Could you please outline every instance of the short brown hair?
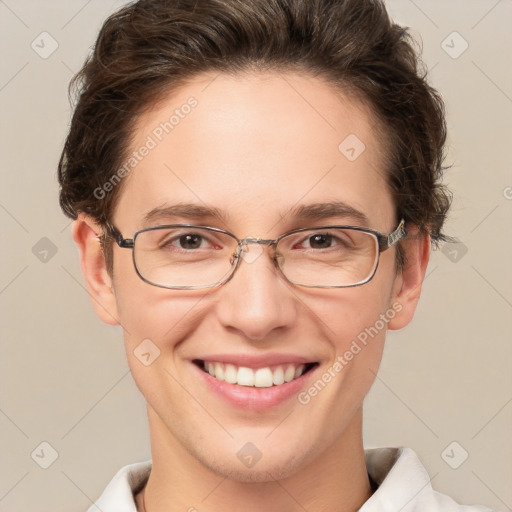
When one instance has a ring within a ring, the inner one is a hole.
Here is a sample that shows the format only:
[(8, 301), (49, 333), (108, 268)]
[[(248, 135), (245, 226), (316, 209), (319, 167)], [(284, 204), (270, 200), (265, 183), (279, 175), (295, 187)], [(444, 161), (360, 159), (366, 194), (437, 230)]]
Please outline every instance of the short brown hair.
[[(452, 196), (441, 182), (446, 134), (443, 102), (437, 92), (429, 85), (413, 40), (406, 29), (391, 21), (381, 0), (139, 0), (124, 7), (110, 16), (103, 24), (93, 51), (70, 84), (70, 93), (77, 88), (78, 99), (58, 168), (61, 208), (69, 216), (75, 219), (80, 212), (87, 213), (103, 226), (110, 221), (121, 186), (114, 187), (100, 199), (95, 191), (111, 179), (124, 161), (138, 116), (171, 91), (200, 73), (213, 71), (234, 74), (250, 71), (297, 71), (320, 77), (343, 91), (355, 93), (367, 104), (385, 129), (388, 154), (387, 176), (390, 189), (394, 197), (397, 218), (418, 226), (421, 232), (429, 234), (434, 243), (447, 239), (441, 231)], [(106, 252), (108, 268), (112, 269), (109, 243)]]

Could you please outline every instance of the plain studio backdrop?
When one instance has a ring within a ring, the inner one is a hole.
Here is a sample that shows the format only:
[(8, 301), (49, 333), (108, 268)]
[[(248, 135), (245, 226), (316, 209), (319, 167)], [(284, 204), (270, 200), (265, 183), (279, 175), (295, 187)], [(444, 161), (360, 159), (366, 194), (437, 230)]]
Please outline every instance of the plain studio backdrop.
[[(67, 87), (72, 75), (80, 68), (105, 18), (126, 2), (98, 0), (0, 0), (2, 55), (0, 84), (1, 132), (0, 212), (2, 253), (0, 271), (1, 342), (0, 373), (0, 510), (14, 512), (85, 511), (122, 465), (150, 458), (145, 406), (127, 368), (120, 329), (106, 326), (96, 318), (86, 292), (68, 219), (59, 210), (56, 169), (70, 118)], [(511, 214), (512, 210), (511, 135), (512, 129), (511, 0), (389, 0), (388, 7), (395, 20), (410, 27), (422, 41), (432, 84), (440, 90), (447, 104), (449, 131), (448, 162), (454, 165), (445, 178), (456, 194), (446, 232), (460, 239), (459, 245), (447, 245), (433, 253), (416, 318), (405, 330), (389, 333), (381, 369), (366, 402), (364, 433), (366, 447), (406, 445), (415, 449), (431, 474), (433, 487), (463, 503), (483, 503), (504, 512), (512, 508), (512, 357)], [(195, 504), (199, 510), (207, 510), (207, 501)]]

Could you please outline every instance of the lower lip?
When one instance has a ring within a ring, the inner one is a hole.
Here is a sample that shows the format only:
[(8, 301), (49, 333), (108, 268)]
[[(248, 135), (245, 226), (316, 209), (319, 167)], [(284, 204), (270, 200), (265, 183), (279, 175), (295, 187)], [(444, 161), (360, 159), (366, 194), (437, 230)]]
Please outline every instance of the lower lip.
[(195, 364), (191, 364), (195, 369), (208, 387), (217, 394), (232, 405), (238, 408), (249, 410), (261, 411), (275, 407), (295, 396), (305, 387), (306, 382), (315, 371), (317, 367), (312, 368), (307, 372), (299, 377), (287, 383), (262, 388), (245, 386), (229, 383), (217, 379), (201, 369)]

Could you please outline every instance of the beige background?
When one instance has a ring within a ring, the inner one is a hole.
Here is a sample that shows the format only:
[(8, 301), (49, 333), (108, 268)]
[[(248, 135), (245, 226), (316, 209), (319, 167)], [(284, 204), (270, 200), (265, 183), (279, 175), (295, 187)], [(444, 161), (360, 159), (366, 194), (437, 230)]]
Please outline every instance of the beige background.
[[(119, 329), (103, 325), (94, 315), (80, 272), (76, 250), (71, 241), (69, 222), (59, 211), (56, 167), (70, 116), (66, 84), (79, 68), (105, 17), (125, 2), (98, 0), (0, 0), (2, 58), (0, 83), (1, 151), (0, 221), (1, 227), (0, 304), (1, 311), (0, 402), (0, 511), (84, 511), (122, 465), (150, 457), (144, 404), (128, 372)], [(447, 103), (450, 133), (450, 160), (454, 165), (447, 177), (456, 195), (448, 230), (465, 245), (434, 252), (415, 322), (401, 332), (390, 334), (382, 368), (366, 403), (365, 436), (366, 446), (405, 445), (415, 449), (428, 469), (435, 487), (463, 503), (481, 502), (502, 511), (512, 509), (512, 353), (511, 334), (512, 282), (511, 263), (512, 186), (511, 159), (512, 69), (510, 65), (512, 0), (389, 0), (388, 5), (395, 18), (421, 34), (432, 83), (440, 89)], [(51, 49), (49, 36), (38, 36), (45, 30), (59, 43), (56, 51), (45, 60), (31, 48), (32, 41)], [(39, 443), (48, 442), (59, 456), (47, 470), (39, 466), (51, 462), (52, 449)], [(446, 463), (459, 464), (466, 450), (470, 457), (455, 470)], [(466, 44), (470, 46), (457, 58), (453, 58)]]

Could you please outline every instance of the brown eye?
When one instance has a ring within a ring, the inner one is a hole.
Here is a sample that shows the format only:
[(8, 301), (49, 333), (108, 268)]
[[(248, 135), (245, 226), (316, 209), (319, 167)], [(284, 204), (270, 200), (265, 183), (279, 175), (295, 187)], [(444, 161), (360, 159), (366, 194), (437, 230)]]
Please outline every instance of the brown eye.
[(322, 249), (331, 247), (333, 239), (332, 235), (326, 234), (315, 234), (309, 237), (309, 246), (314, 249)]
[(196, 249), (200, 247), (202, 242), (203, 238), (202, 236), (194, 234), (187, 234), (181, 236), (177, 239), (181, 248), (189, 250), (192, 249)]
[(189, 232), (182, 232), (181, 233), (171, 232), (158, 243), (158, 247), (161, 249), (175, 250), (192, 251), (200, 249), (206, 249), (215, 247), (215, 244), (204, 235), (199, 233)]

